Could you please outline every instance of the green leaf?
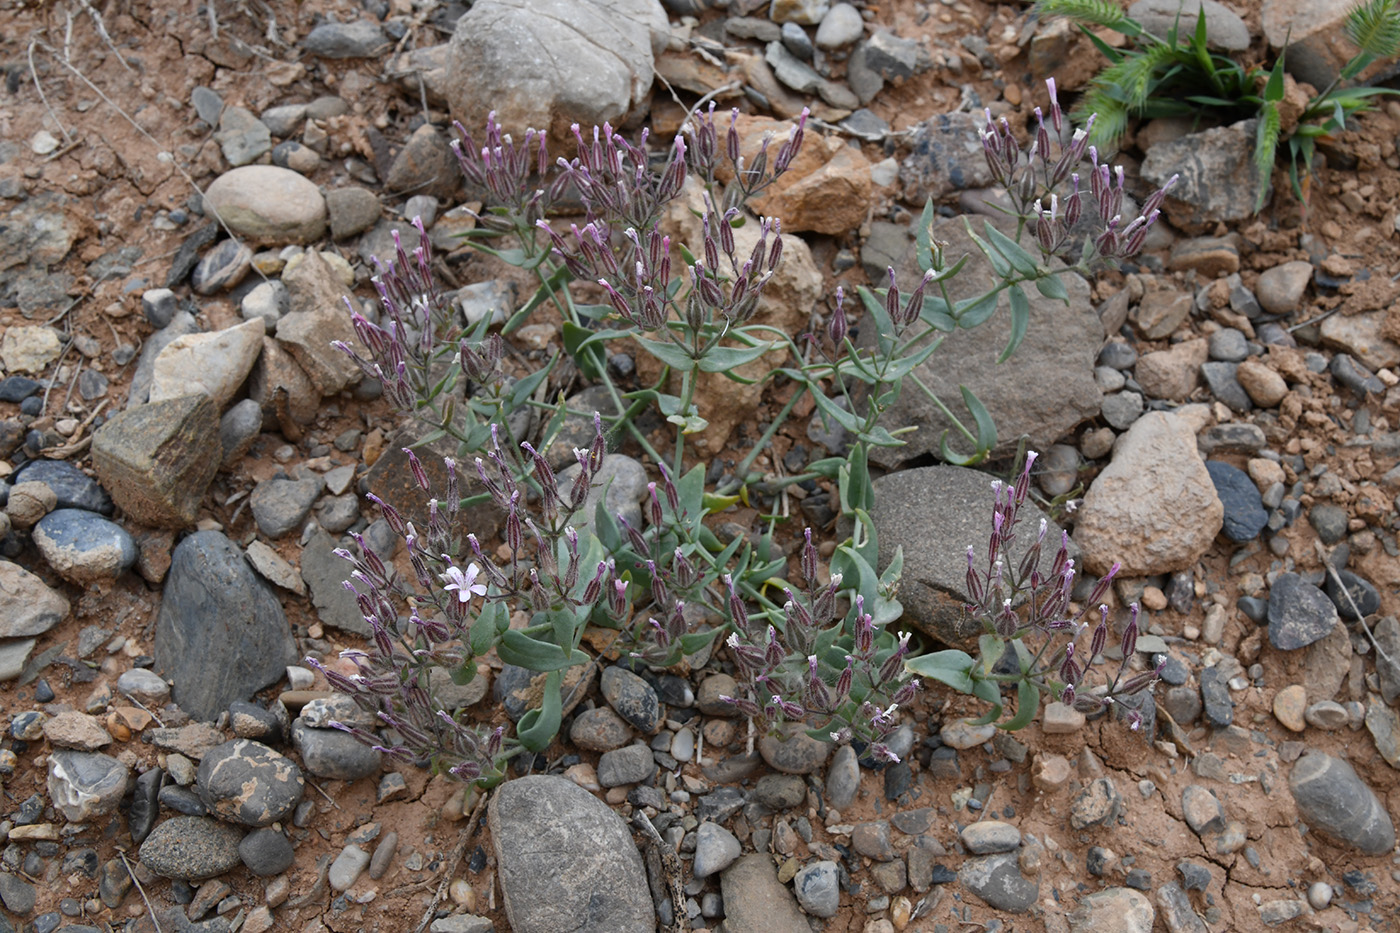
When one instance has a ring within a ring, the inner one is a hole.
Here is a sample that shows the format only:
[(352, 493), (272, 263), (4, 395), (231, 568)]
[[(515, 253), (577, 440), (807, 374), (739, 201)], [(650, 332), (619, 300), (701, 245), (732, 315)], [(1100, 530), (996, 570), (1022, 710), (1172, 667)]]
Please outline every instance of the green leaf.
[(597, 381), (603, 378), (606, 362), (603, 348), (600, 344), (591, 342), (594, 332), (571, 321), (565, 320), (562, 326), (562, 338), (565, 351), (575, 363), (580, 371), (586, 378)]
[[(999, 724), (999, 728), (1008, 731), (1015, 731), (1023, 728), (1030, 724), (1039, 708), (1040, 692), (1038, 688), (1028, 680), (1024, 679), (1018, 682), (1017, 693), (1018, 706), (1016, 715), (1009, 721)], [(1204, 15), (1199, 21), (1204, 22)]]
[(967, 299), (957, 302), (953, 316), (957, 320), (958, 326), (964, 329), (971, 329), (983, 323), (991, 317), (998, 307), (999, 291), (993, 290), (983, 295)]
[(990, 262), (997, 276), (1004, 280), (1011, 277), (1012, 265), (1008, 259), (971, 230), (970, 222), (967, 227), (968, 234)]
[(858, 294), (866, 310), (873, 319), (876, 334), (881, 335), (882, 344), (887, 338), (883, 335), (893, 334), (894, 328), (884, 303), (884, 299), (887, 289), (873, 290), (862, 285), (858, 289)]
[(542, 752), (547, 748), (557, 734), (561, 725), (562, 711), (561, 693), (562, 673), (556, 670), (547, 675), (540, 708), (528, 710), (521, 718), (517, 725), (516, 734), (522, 745), (532, 752)]
[(695, 362), (687, 350), (669, 341), (659, 341), (633, 334), (633, 339), (645, 350), (664, 364), (680, 372), (689, 372), (695, 368)]
[(498, 656), (506, 663), (536, 671), (558, 671), (582, 663), (588, 663), (588, 656), (575, 648), (570, 653), (558, 645), (533, 638), (519, 630), (509, 629), (502, 636), (497, 648)]
[(820, 392), (813, 392), (812, 397), (823, 414), (835, 421), (849, 432), (856, 433), (861, 430), (862, 422), (851, 412), (840, 406), (834, 401)]
[(945, 461), (958, 465), (968, 465), (981, 462), (997, 444), (997, 433), (994, 421), (986, 408), (966, 386), (960, 386), (964, 404), (972, 415), (976, 426), (977, 448), (973, 455), (965, 457), (954, 453), (947, 442), (948, 430), (944, 431), (940, 439), (940, 455)]
[(513, 385), (510, 394), (507, 399), (507, 407), (509, 411), (514, 411), (524, 404), (532, 397), (539, 386), (548, 375), (557, 361), (557, 355), (550, 360), (549, 364), (519, 380)]
[(956, 649), (949, 649), (905, 659), (904, 665), (906, 670), (918, 676), (932, 678), (964, 694), (971, 694), (973, 685), (970, 673), (975, 663), (974, 659), (967, 653)]
[(743, 348), (729, 347), (713, 347), (699, 360), (698, 367), (702, 372), (727, 374), (734, 381), (751, 383), (751, 381), (737, 378), (730, 371), (737, 367), (756, 360), (773, 348), (773, 343), (765, 342), (757, 345)]
[(920, 319), (928, 325), (944, 332), (953, 332), (958, 324), (949, 312), (947, 303), (940, 295), (925, 294), (920, 313)]
[(1040, 294), (1049, 299), (1061, 301), (1068, 305), (1069, 299), (1065, 286), (1058, 275), (1048, 275), (1036, 280), (1035, 285)]
[(707, 630), (698, 632), (692, 632), (682, 635), (679, 640), (682, 655), (693, 655), (709, 644), (724, 631), (725, 627), (721, 626)]
[(990, 220), (984, 220), (984, 230), (992, 246), (1003, 255), (1015, 270), (1023, 276), (1030, 277), (1037, 275), (1039, 269), (1035, 259), (1022, 247), (991, 224)]
[(1009, 289), (1010, 307), (1011, 333), (1006, 347), (997, 360), (998, 364), (1003, 363), (1012, 356), (1024, 338), (1028, 327), (1030, 311), (1029, 300), (1019, 284)]
[(968, 721), (969, 725), (977, 726), (991, 724), (1000, 718), (1003, 709), (998, 683), (990, 680), (982, 679), (974, 681), (972, 693), (979, 698), (992, 705), (984, 716)]

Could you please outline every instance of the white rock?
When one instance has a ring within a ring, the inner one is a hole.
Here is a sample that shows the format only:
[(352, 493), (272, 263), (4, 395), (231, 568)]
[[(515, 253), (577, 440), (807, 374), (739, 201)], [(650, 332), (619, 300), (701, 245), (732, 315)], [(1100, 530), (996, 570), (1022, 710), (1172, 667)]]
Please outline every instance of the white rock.
[(852, 5), (845, 3), (839, 3), (831, 7), (822, 19), (816, 33), (815, 42), (819, 48), (828, 49), (840, 48), (856, 41), (862, 36), (864, 29), (864, 22), (858, 10)]
[(1091, 573), (1104, 575), (1115, 562), (1121, 562), (1121, 577), (1142, 577), (1189, 568), (1210, 546), (1223, 524), (1223, 507), (1197, 450), (1194, 433), (1189, 425), (1168, 412), (1150, 412), (1138, 419), (1116, 445), (1111, 464), (1094, 480), (1080, 508), (1074, 538), (1082, 550), (1085, 566)]
[(221, 408), (228, 403), (247, 377), (261, 351), (265, 328), (263, 318), (257, 318), (218, 332), (191, 334), (179, 337), (165, 347), (155, 361), (149, 400), (153, 402), (198, 394), (210, 395)]
[(295, 171), (271, 165), (246, 165), (226, 172), (213, 182), (206, 191), (204, 202), (206, 209), (218, 215), (233, 232), (257, 243), (306, 243), (319, 239), (325, 231), (327, 214), (324, 198), (315, 184)]

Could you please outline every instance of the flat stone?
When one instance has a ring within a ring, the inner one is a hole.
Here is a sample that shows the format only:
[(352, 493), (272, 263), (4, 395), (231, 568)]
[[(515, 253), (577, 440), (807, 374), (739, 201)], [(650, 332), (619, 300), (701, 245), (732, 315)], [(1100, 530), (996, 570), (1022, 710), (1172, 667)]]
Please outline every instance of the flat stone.
[(45, 722), (43, 728), (45, 738), (56, 747), (92, 751), (110, 744), (113, 738), (103, 727), (97, 718), (86, 713), (71, 710), (57, 714)]
[(705, 878), (723, 871), (739, 858), (742, 848), (738, 839), (727, 829), (712, 821), (703, 821), (696, 830), (696, 843), (692, 871), (695, 878)]
[(370, 20), (357, 20), (350, 23), (324, 22), (312, 30), (302, 41), (302, 46), (308, 53), (319, 57), (339, 60), (348, 59), (367, 58), (387, 50), (391, 43), (377, 23)]
[(1163, 203), (1163, 211), (1174, 226), (1189, 234), (1205, 233), (1214, 223), (1242, 220), (1253, 215), (1256, 190), (1250, 158), (1256, 133), (1256, 121), (1248, 120), (1230, 126), (1220, 127), (1153, 144), (1148, 150), (1141, 169), (1142, 177), (1154, 186), (1162, 187), (1174, 173), (1179, 179)]
[(246, 379), (261, 350), (265, 327), (260, 317), (221, 331), (184, 335), (167, 344), (155, 361), (149, 398), (150, 403), (203, 393), (210, 396), (222, 410)]
[(360, 611), (354, 595), (344, 588), (344, 582), (349, 580), (354, 565), (335, 554), (338, 543), (318, 527), (302, 551), (300, 563), (301, 578), (310, 592), (317, 617), (323, 624), (366, 637), (371, 636), (371, 629)]
[(1210, 460), (1205, 464), (1223, 509), (1223, 533), (1233, 541), (1248, 541), (1256, 538), (1268, 522), (1268, 513), (1264, 508), (1258, 487), (1245, 472), (1230, 464), (1222, 461)]
[(493, 793), (488, 809), (488, 818), (506, 914), (512, 930), (522, 933), (568, 930), (578, 933), (653, 933), (656, 921), (643, 863), (625, 823), (607, 805), (565, 778), (535, 775), (506, 782)]
[(646, 781), (655, 774), (657, 766), (650, 748), (645, 745), (632, 745), (604, 753), (599, 759), (597, 770), (599, 784), (604, 787), (613, 787)]
[(1305, 688), (1300, 684), (1292, 684), (1275, 693), (1272, 707), (1275, 717), (1285, 728), (1297, 733), (1303, 732), (1306, 727), (1304, 715), (1307, 697)]
[(1237, 52), (1246, 50), (1250, 44), (1250, 33), (1244, 21), (1227, 7), (1213, 0), (1138, 0), (1129, 7), (1128, 14), (1147, 30), (1157, 35), (1165, 36), (1170, 29), (1175, 28), (1183, 39), (1192, 36), (1197, 27), (1198, 18), (1203, 15), (1207, 24), (1208, 47), (1219, 50)]
[(334, 342), (341, 342), (364, 355), (369, 353), (360, 342), (343, 299), (349, 291), (318, 251), (305, 252), (303, 262), (283, 274), (283, 282), (288, 287), (290, 312), (278, 322), (277, 342), (290, 353), (322, 396), (332, 395), (358, 383), (362, 372), (348, 355), (334, 346)]
[(1190, 568), (1209, 547), (1223, 524), (1223, 509), (1209, 474), (1196, 451), (1195, 436), (1187, 422), (1163, 411), (1144, 414), (1118, 442), (1111, 464), (1093, 481), (1081, 507), (1074, 537), (1083, 552), (1084, 565), (1091, 573), (1104, 574), (1117, 561), (1124, 577), (1138, 577)]
[(10, 561), (0, 561), (0, 638), (11, 639), (43, 634), (69, 616), (70, 604), (60, 593), (46, 585), (39, 577)]
[(1015, 851), (1021, 845), (1021, 832), (1016, 826), (1002, 821), (994, 820), (983, 820), (969, 825), (963, 828), (960, 835), (964, 844), (973, 855), (982, 855)]
[(757, 744), (759, 752), (765, 762), (775, 770), (790, 774), (813, 774), (824, 766), (833, 749), (831, 744), (807, 736), (804, 728), (788, 728), (785, 737), (765, 735), (760, 738)]
[(1004, 853), (967, 859), (959, 869), (957, 875), (959, 882), (972, 893), (995, 909), (1017, 914), (1025, 913), (1034, 905), (1039, 889), (1039, 875), (1033, 881), (1023, 876), (1019, 868), (1018, 854)]
[(1289, 786), (1301, 817), (1313, 831), (1355, 848), (1368, 855), (1382, 855), (1394, 848), (1396, 838), (1394, 826), (1383, 804), (1357, 774), (1349, 763), (1321, 752), (1311, 751), (1295, 762), (1289, 777)]
[(1182, 806), (1183, 816), (1190, 828), (1199, 836), (1218, 831), (1224, 828), (1225, 823), (1223, 811), (1219, 800), (1206, 788), (1200, 785), (1193, 784), (1187, 786), (1182, 793)]
[(1077, 908), (1068, 915), (1067, 919), (1071, 933), (1151, 933), (1155, 919), (1155, 911), (1149, 899), (1138, 891), (1123, 887), (1115, 887), (1092, 893), (1082, 898)]
[(1070, 824), (1076, 830), (1102, 825), (1111, 822), (1121, 811), (1122, 800), (1110, 778), (1102, 777), (1093, 781), (1076, 795), (1071, 805)]
[(242, 552), (219, 531), (201, 531), (184, 538), (175, 548), (157, 620), (153, 649), (157, 669), (163, 671), (174, 685), (173, 696), (182, 709), (198, 720), (212, 721), (235, 699), (247, 699), (256, 691), (279, 681), (287, 665), (296, 661), (296, 647), (279, 601), (243, 559)]
[(1285, 572), (1276, 579), (1270, 589), (1268, 615), (1269, 621), (1268, 632), (1270, 643), (1279, 650), (1290, 651), (1307, 646), (1325, 637), (1340, 621), (1336, 608), (1323, 591), (1308, 583), (1299, 575)]
[(722, 874), (721, 879), (726, 929), (737, 931), (762, 930), (766, 933), (810, 933), (810, 928), (792, 892), (779, 881), (771, 857), (765, 854), (751, 854), (740, 859)]
[(346, 781), (355, 781), (377, 773), (381, 765), (382, 754), (345, 732), (332, 728), (320, 729), (308, 727), (299, 717), (292, 725), (292, 738), (307, 771), (317, 777)]
[(323, 482), (319, 476), (311, 475), (304, 479), (274, 478), (258, 483), (249, 497), (250, 508), (261, 533), (274, 541), (298, 529), (305, 521), (323, 488)]

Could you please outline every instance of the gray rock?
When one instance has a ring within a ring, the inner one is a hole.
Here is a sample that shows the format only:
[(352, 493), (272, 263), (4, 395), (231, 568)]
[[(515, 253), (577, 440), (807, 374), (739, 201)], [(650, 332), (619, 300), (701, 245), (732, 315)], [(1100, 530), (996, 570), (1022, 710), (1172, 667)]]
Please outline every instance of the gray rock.
[(307, 771), (317, 777), (346, 781), (354, 781), (374, 774), (379, 770), (382, 754), (357, 740), (354, 736), (337, 729), (322, 729), (310, 728), (299, 718), (292, 724), (292, 739)]
[(275, 478), (258, 483), (249, 497), (250, 508), (261, 532), (267, 537), (275, 540), (300, 527), (306, 519), (322, 490), (322, 481), (319, 476), (313, 474), (304, 479)]
[(1248, 356), (1248, 342), (1244, 334), (1236, 328), (1226, 327), (1209, 336), (1209, 352), (1212, 360), (1228, 362), (1240, 362)]
[(647, 781), (655, 772), (657, 766), (650, 748), (645, 745), (633, 745), (607, 752), (600, 756), (597, 767), (598, 783), (604, 787), (613, 787)]
[(1279, 574), (1270, 589), (1268, 613), (1268, 633), (1271, 644), (1279, 650), (1290, 651), (1312, 644), (1327, 636), (1340, 621), (1336, 608), (1324, 592), (1295, 573)]
[(656, 920), (643, 863), (625, 823), (607, 805), (564, 777), (528, 776), (504, 783), (493, 795), (488, 808), (488, 818), (506, 914), (511, 930), (522, 933), (568, 930), (578, 933), (654, 933)]
[(834, 754), (827, 772), (825, 786), (827, 804), (836, 809), (843, 811), (852, 804), (859, 789), (860, 773), (857, 753), (850, 745), (842, 745)]
[(313, 29), (302, 41), (302, 47), (309, 53), (323, 58), (340, 59), (368, 58), (387, 50), (391, 43), (377, 24), (368, 20), (358, 20), (350, 23), (325, 22)]
[(793, 888), (799, 904), (810, 915), (818, 917), (833, 917), (839, 908), (840, 895), (839, 868), (835, 862), (828, 860), (820, 860), (805, 866), (794, 876)]
[(157, 620), (153, 648), (156, 666), (174, 683), (174, 700), (196, 720), (211, 721), (235, 699), (244, 699), (281, 678), (287, 665), (296, 661), (296, 649), (281, 606), (274, 594), (243, 559), (242, 552), (219, 531), (202, 531), (185, 538), (175, 547)]
[(1173, 174), (1181, 176), (1162, 205), (1164, 212), (1173, 225), (1191, 235), (1203, 234), (1216, 223), (1240, 220), (1253, 216), (1257, 191), (1250, 159), (1256, 133), (1256, 121), (1250, 120), (1156, 143), (1149, 148), (1141, 168), (1141, 176), (1154, 186), (1162, 187)]
[(190, 102), (200, 120), (212, 127), (218, 125), (219, 119), (224, 107), (224, 103), (220, 95), (211, 89), (203, 86), (197, 86), (191, 92)]
[(1381, 694), (1386, 704), (1393, 704), (1400, 695), (1400, 623), (1395, 616), (1386, 616), (1376, 623), (1373, 633), (1379, 648), (1385, 652), (1386, 657), (1382, 658), (1378, 655), (1376, 664)]
[(1268, 268), (1260, 274), (1255, 290), (1257, 299), (1263, 310), (1272, 315), (1290, 315), (1298, 309), (1304, 292), (1312, 279), (1314, 268), (1311, 263), (1303, 260), (1296, 260)]
[(732, 931), (764, 931), (768, 933), (810, 933), (810, 928), (791, 891), (779, 881), (771, 857), (760, 853), (742, 857), (722, 874), (721, 885), (725, 916), (725, 929)]
[(1353, 846), (1365, 854), (1378, 856), (1389, 852), (1396, 844), (1395, 828), (1384, 805), (1347, 762), (1318, 751), (1310, 751), (1296, 762), (1289, 777), (1289, 785), (1300, 815), (1312, 830), (1343, 844)]
[[(582, 508), (575, 514), (572, 524), (582, 534), (583, 529), (590, 527), (598, 503), (602, 501), (607, 511), (614, 516), (620, 515), (636, 528), (641, 529), (642, 514), (640, 503), (646, 494), (647, 478), (645, 469), (640, 462), (621, 454), (609, 454), (604, 460), (603, 465), (595, 476), (588, 496)], [(558, 473), (558, 483), (562, 493), (567, 494), (582, 467), (575, 463)]]
[(742, 849), (740, 842), (729, 830), (712, 821), (703, 821), (696, 830), (696, 841), (692, 871), (695, 878), (705, 878), (725, 870), (740, 856)]
[(219, 458), (209, 456), (209, 451), (219, 449), (219, 425), (217, 405), (206, 395), (195, 395), (132, 407), (111, 417), (92, 437), (93, 463), (99, 478), (130, 519), (152, 527), (181, 529), (195, 523), (206, 489), (219, 468)]
[(659, 726), (660, 706), (656, 692), (646, 681), (636, 674), (622, 667), (612, 666), (603, 671), (600, 680), (600, 692), (615, 712), (645, 736), (656, 732)]
[(113, 514), (114, 504), (107, 491), (94, 479), (68, 461), (39, 459), (30, 461), (16, 470), (9, 480), (11, 485), (26, 482), (39, 482), (47, 486), (55, 494), (55, 509), (77, 509), (109, 516)]
[(251, 827), (266, 827), (287, 817), (301, 800), (305, 785), (300, 769), (289, 759), (265, 745), (246, 739), (237, 739), (218, 746), (205, 755), (198, 769), (196, 783), (201, 799), (210, 812), (227, 821)]
[(1206, 787), (1196, 784), (1186, 786), (1182, 793), (1182, 808), (1183, 816), (1192, 831), (1201, 836), (1222, 830), (1225, 825), (1224, 813), (1219, 800)]
[[(909, 139), (911, 152), (901, 165), (900, 176), (906, 201), (921, 204), (930, 197), (938, 201), (957, 191), (988, 187), (993, 180), (982, 149), (980, 134), (986, 119), (980, 115), (963, 112), (934, 115), (916, 126)], [(960, 245), (949, 253), (951, 262), (967, 251), (973, 258), (973, 263), (983, 261), (982, 254), (974, 247), (970, 252)], [(870, 41), (860, 46), (865, 67), (870, 67)], [(981, 291), (984, 277), (973, 274)], [(909, 289), (915, 281), (910, 279)], [(970, 297), (970, 293), (957, 298)]]
[(885, 30), (878, 30), (865, 42), (865, 65), (888, 81), (906, 79), (928, 68), (932, 63), (918, 39), (899, 37)]
[(77, 509), (57, 509), (41, 519), (33, 529), (33, 541), (49, 565), (69, 582), (84, 586), (114, 579), (136, 562), (137, 552), (133, 538), (124, 528), (97, 514)]
[(35, 645), (37, 639), (31, 638), (0, 640), (0, 682), (12, 680), (20, 676)]
[(288, 309), (288, 293), (285, 285), (279, 280), (271, 280), (258, 284), (245, 294), (240, 303), (240, 314), (246, 320), (262, 318), (266, 334), (274, 334), (279, 320)]
[(1250, 46), (1250, 34), (1247, 26), (1237, 14), (1214, 0), (1138, 0), (1128, 8), (1128, 15), (1139, 22), (1148, 32), (1164, 37), (1174, 24), (1183, 38), (1192, 36), (1197, 26), (1198, 15), (1205, 15), (1208, 46), (1218, 50), (1239, 52)]
[(60, 593), (48, 587), (42, 579), (10, 561), (0, 561), (0, 638), (11, 639), (43, 634), (69, 616), (70, 604)]
[(23, 916), (30, 913), (36, 904), (38, 891), (36, 887), (18, 876), (5, 872), (0, 874), (0, 900), (9, 912)]
[(339, 853), (329, 869), (328, 880), (332, 889), (343, 892), (349, 889), (368, 866), (372, 855), (356, 845), (348, 844)]
[(609, 707), (599, 707), (579, 713), (569, 730), (570, 741), (580, 748), (592, 751), (607, 752), (621, 747), (631, 740), (633, 733), (629, 725)]
[(262, 877), (274, 876), (290, 868), (294, 861), (295, 852), (291, 843), (282, 832), (271, 828), (261, 828), (249, 833), (239, 844), (238, 851), (243, 864), (255, 875)]
[(142, 311), (149, 323), (159, 330), (170, 324), (179, 307), (178, 299), (173, 291), (167, 288), (153, 288), (143, 291), (141, 299)]
[(344, 588), (344, 582), (349, 580), (353, 565), (334, 553), (338, 546), (335, 540), (318, 527), (302, 551), (300, 563), (301, 577), (310, 592), (317, 617), (323, 624), (366, 637), (372, 633), (360, 610), (354, 595)]
[(1367, 368), (1345, 353), (1335, 355), (1329, 365), (1329, 370), (1338, 383), (1359, 395), (1385, 393), (1386, 384)]
[(494, 926), (490, 918), (468, 914), (462, 914), (435, 919), (429, 928), (429, 933), (494, 933)]
[(314, 183), (292, 170), (270, 165), (244, 165), (223, 174), (207, 187), (204, 202), (206, 210), (218, 215), (233, 232), (252, 242), (282, 245), (289, 243), (304, 244), (318, 239), (325, 231), (326, 209), (323, 197)]
[[(903, 549), (904, 567), (899, 596), (908, 622), (944, 644), (965, 649), (974, 645), (982, 632), (981, 623), (970, 620), (962, 608), (970, 598), (966, 593), (966, 547), (985, 548), (993, 502), (987, 474), (961, 467), (941, 466), (912, 469), (890, 474), (875, 481), (875, 505), (871, 512), (879, 545), (879, 568), (886, 568), (899, 547)], [(1060, 540), (1061, 530), (1051, 522), (1041, 564), (1047, 569)], [(1012, 558), (1019, 561), (1034, 542), (1033, 533), (1018, 535)], [(1042, 515), (1034, 503), (1025, 505), (1023, 528), (1035, 528)], [(928, 535), (928, 528), (940, 528), (940, 535)]]
[(754, 788), (753, 795), (754, 799), (773, 810), (778, 811), (791, 809), (805, 802), (807, 794), (806, 782), (800, 776), (785, 774), (768, 774), (759, 779)]
[(57, 749), (49, 756), (47, 787), (50, 800), (66, 819), (73, 823), (81, 823), (114, 811), (121, 801), (128, 787), (129, 769), (115, 758), (101, 753), (68, 749)]
[(999, 820), (983, 820), (964, 827), (960, 835), (965, 846), (975, 855), (983, 855), (1015, 851), (1021, 844), (1021, 831), (1013, 825)]
[(241, 107), (226, 107), (221, 114), (218, 131), (215, 135), (225, 159), (233, 166), (248, 166), (271, 150), (271, 135), (267, 127), (251, 112)]
[(1077, 830), (1104, 825), (1115, 819), (1121, 811), (1122, 801), (1110, 777), (1102, 777), (1095, 780), (1076, 794), (1071, 804), (1070, 815), (1070, 825)]
[(488, 110), (494, 110), (501, 125), (520, 140), (527, 126), (562, 135), (573, 122), (586, 126), (610, 120), (617, 127), (627, 113), (643, 103), (652, 84), (654, 57), (664, 46), (669, 21), (657, 0), (487, 0), (475, 3), (455, 24), (444, 91), (453, 115), (475, 135), (485, 124)]
[(812, 738), (806, 734), (805, 729), (790, 725), (785, 730), (784, 736), (765, 735), (760, 738), (757, 744), (761, 757), (774, 770), (790, 774), (814, 774), (823, 767), (832, 751), (831, 743)]
[[(960, 386), (967, 386), (988, 409), (998, 427), (999, 441), (993, 456), (1011, 455), (1022, 432), (1029, 435), (1032, 449), (1043, 450), (1072, 431), (1078, 424), (1099, 414), (1101, 394), (1093, 378), (1094, 357), (1102, 340), (1102, 327), (1090, 303), (1087, 284), (1076, 275), (1062, 276), (1070, 301), (1069, 307), (1034, 293), (1030, 298), (1029, 331), (1013, 359), (999, 367), (995, 361), (1005, 349), (1010, 332), (1010, 312), (1002, 306), (983, 326), (946, 335), (939, 349), (914, 372), (953, 410), (962, 411)], [(905, 391), (881, 420), (888, 428), (916, 427), (903, 447), (873, 450), (872, 459), (888, 467), (937, 451), (944, 432), (953, 426), (921, 391)], [(950, 263), (967, 254), (970, 258), (963, 271), (949, 283), (949, 294), (955, 301), (981, 294), (992, 275), (990, 266), (969, 236), (960, 217), (934, 225), (934, 235), (945, 242)], [(902, 288), (912, 288), (920, 275), (910, 247), (895, 269)], [(873, 339), (873, 330), (864, 328), (859, 339), (863, 346)], [(953, 430), (948, 440), (957, 450), (960, 436)], [(1015, 367), (1017, 378), (1007, 378), (1008, 367)], [(980, 229), (981, 217), (970, 219)]]
[(1033, 906), (1039, 891), (1039, 875), (1032, 881), (1021, 874), (1018, 863), (1018, 855), (1013, 852), (967, 859), (958, 871), (958, 879), (963, 886), (994, 908), (1012, 913), (1025, 913)]
[(1104, 933), (1109, 930), (1115, 933), (1151, 933), (1155, 919), (1155, 910), (1147, 897), (1138, 891), (1123, 887), (1114, 887), (1092, 893), (1082, 898), (1078, 907), (1067, 916), (1070, 933)]
[(460, 167), (453, 156), (447, 139), (431, 124), (424, 124), (413, 133), (392, 161), (384, 181), (385, 190), (392, 192), (422, 192), (435, 197), (451, 199), (462, 182)]
[(349, 238), (372, 228), (381, 216), (381, 207), (378, 197), (367, 189), (355, 186), (348, 186), (328, 191), (325, 196), (329, 224), (332, 237), (337, 240)]
[(1239, 413), (1246, 413), (1252, 410), (1254, 406), (1250, 397), (1237, 378), (1238, 364), (1225, 362), (1206, 362), (1200, 368), (1200, 373), (1210, 390), (1213, 397)]
[(1230, 464), (1220, 461), (1211, 460), (1205, 463), (1223, 508), (1223, 533), (1233, 541), (1248, 541), (1254, 539), (1263, 529), (1268, 521), (1268, 513), (1264, 508), (1258, 487), (1246, 473)]
[(262, 414), (261, 407), (254, 399), (243, 399), (234, 405), (221, 417), (219, 427), (219, 440), (222, 453), (220, 468), (227, 470), (233, 468), (246, 455), (261, 432), (262, 424)]
[(285, 137), (292, 135), (302, 124), (306, 117), (307, 111), (307, 104), (290, 104), (272, 107), (263, 111), (259, 118), (274, 136)]
[(249, 247), (235, 239), (224, 239), (202, 256), (191, 274), (191, 285), (196, 294), (208, 296), (233, 288), (243, 281), (251, 267), (253, 253)]
[(159, 703), (169, 696), (170, 688), (163, 678), (148, 669), (134, 668), (120, 674), (116, 685), (120, 692), (145, 700), (151, 700)]
[(242, 834), (238, 828), (208, 817), (177, 816), (160, 823), (140, 847), (139, 859), (146, 868), (159, 875), (180, 880), (193, 881), (215, 877), (237, 866), (240, 862), (238, 847)]

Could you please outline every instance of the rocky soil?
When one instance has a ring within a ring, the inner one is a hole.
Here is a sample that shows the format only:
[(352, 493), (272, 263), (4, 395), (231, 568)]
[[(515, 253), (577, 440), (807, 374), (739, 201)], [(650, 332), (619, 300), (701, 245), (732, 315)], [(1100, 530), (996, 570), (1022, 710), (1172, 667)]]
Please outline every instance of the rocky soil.
[[(343, 298), (374, 314), (373, 264), (420, 217), (436, 248), (435, 270), (467, 320), (507, 315), (530, 295), (518, 272), (461, 246), (484, 193), (466, 189), (447, 148), (453, 115), (475, 130), (493, 107), (509, 125), (547, 127), (560, 154), (569, 122), (606, 120), (668, 140), (701, 94), (742, 110), (749, 145), (811, 106), (808, 142), (791, 178), (753, 206), (784, 218), (786, 267), (762, 313), (796, 332), (824, 319), (834, 290), (913, 270), (911, 221), (932, 196), (950, 254), (972, 249), (960, 218), (995, 201), (975, 133), (983, 106), (1024, 130), (1051, 74), (1071, 93), (1093, 73), (1099, 54), (1067, 24), (1038, 20), (1025, 6), (960, 0), (828, 3), (823, 0), (478, 0), (474, 5), (273, 1), (213, 5), (0, 3), (0, 364), (0, 711), (4, 716), (0, 931), (651, 931), (1165, 931), (1400, 930), (1400, 622), (1400, 318), (1392, 307), (1400, 277), (1400, 105), (1389, 103), (1325, 146), (1305, 210), (1279, 173), (1269, 207), (1252, 215), (1248, 126), (1138, 125), (1121, 154), (1135, 196), (1182, 174), (1145, 253), (1123, 271), (1071, 284), (1071, 306), (1038, 299), (1018, 357), (998, 368), (1006, 317), (950, 337), (922, 374), (947, 399), (968, 384), (995, 414), (1002, 441), (990, 467), (1005, 472), (1020, 436), (1043, 453), (1036, 484), (1047, 518), (1070, 530), (1088, 578), (1124, 564), (1110, 598), (1117, 625), (1140, 602), (1146, 625), (1130, 667), (1166, 664), (1142, 733), (1054, 705), (1016, 735), (965, 724), (978, 705), (934, 687), (923, 692), (892, 742), (903, 761), (875, 771), (847, 747), (750, 737), (718, 697), (733, 687), (723, 650), (701, 670), (590, 668), (559, 740), (488, 795), (385, 759), (327, 725), (357, 715), (301, 659), (333, 661), (367, 634), (334, 551), (355, 531), (386, 555), (394, 539), (361, 494), (417, 509), (393, 410), (329, 342), (355, 339)], [(904, 549), (903, 620), (930, 644), (966, 642), (958, 611), (965, 546), (986, 536), (987, 474), (932, 464), (943, 422), (908, 395), (890, 425), (918, 427), (876, 483), (881, 547)], [(1205, 4), (1212, 34), (1257, 58), (1289, 23), (1309, 82), (1324, 83), (1344, 3)], [(734, 468), (792, 391), (716, 379), (702, 385), (703, 453), (715, 481)], [(472, 686), (437, 698), (492, 724), (521, 714), (530, 677), (488, 656)], [(777, 477), (841, 449), (845, 439), (801, 408), (757, 464)], [(509, 339), (521, 373), (560, 349), (560, 323), (543, 309)], [(789, 490), (784, 513), (834, 541), (833, 489), (813, 482)], [(614, 506), (633, 509), (654, 473), (638, 449), (615, 453)], [(586, 411), (597, 405), (579, 375), (563, 366), (547, 387)], [(759, 512), (737, 507), (713, 519), (725, 534), (754, 533)], [(626, 384), (646, 362), (618, 343), (608, 362)]]

